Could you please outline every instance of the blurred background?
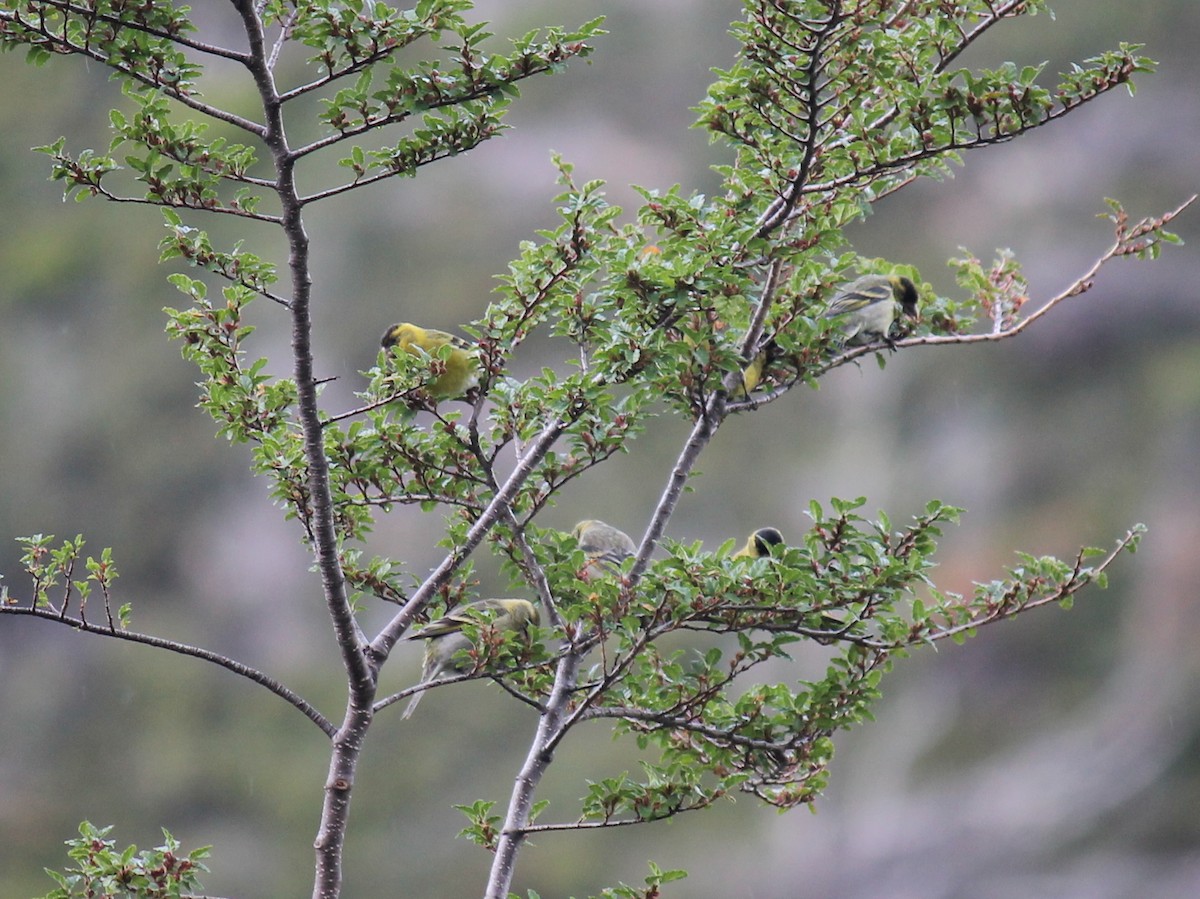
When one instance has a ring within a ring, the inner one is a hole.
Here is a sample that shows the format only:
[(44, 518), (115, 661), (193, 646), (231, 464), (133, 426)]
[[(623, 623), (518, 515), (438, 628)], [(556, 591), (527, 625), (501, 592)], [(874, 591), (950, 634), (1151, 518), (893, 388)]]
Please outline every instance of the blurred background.
[[(799, 536), (809, 499), (864, 496), (899, 525), (935, 497), (969, 510), (941, 546), (938, 586), (962, 593), (1016, 561), (1013, 550), (1071, 556), (1080, 545), (1108, 546), (1137, 521), (1150, 527), (1141, 551), (1116, 565), (1108, 591), (1088, 590), (1069, 613), (1052, 607), (898, 662), (872, 724), (839, 736), (830, 785), (814, 811), (778, 815), (747, 798), (665, 825), (538, 837), (520, 856), (515, 889), (584, 897), (618, 881), (641, 883), (648, 861), (691, 871), (668, 895), (703, 897), (1175, 897), (1200, 894), (1200, 626), (1196, 546), (1200, 541), (1200, 208), (1172, 227), (1188, 242), (1152, 264), (1119, 260), (1103, 270), (1093, 290), (1062, 305), (1025, 336), (994, 346), (905, 350), (886, 367), (849, 367), (721, 430), (671, 528), (672, 538), (715, 545), (765, 523)], [(98, 202), (64, 203), (36, 146), (67, 134), (70, 148), (107, 147), (107, 109), (127, 105), (100, 67), (60, 58), (37, 70), (12, 53), (0, 59), (6, 89), (0, 97), (0, 569), (14, 595), (28, 596), (14, 538), (33, 533), (84, 534), (90, 553), (112, 545), (136, 629), (224, 652), (288, 682), (336, 720), (342, 715), (342, 677), (319, 590), (295, 526), (270, 505), (267, 483), (247, 475), (249, 449), (214, 438), (215, 425), (195, 407), (197, 374), (164, 337), (162, 306), (182, 304), (156, 260), (163, 230), (157, 210)], [(714, 67), (728, 67), (737, 45), (725, 32), (740, 3), (491, 0), (478, 6), (500, 36), (607, 14), (610, 32), (591, 61), (525, 86), (504, 137), (422, 174), (313, 209), (318, 374), (338, 377), (323, 396), (328, 410), (349, 409), (386, 324), (407, 317), (448, 329), (479, 314), (519, 242), (557, 224), (551, 149), (576, 164), (579, 179), (606, 178), (613, 202), (635, 209), (633, 185), (714, 192), (725, 151), (688, 127)], [(119, 844), (157, 845), (164, 825), (189, 846), (213, 844), (211, 896), (307, 896), (328, 749), (321, 734), (278, 699), (212, 666), (22, 618), (0, 619), (0, 896), (42, 895), (80, 819), (114, 825)], [(1102, 198), (1119, 197), (1135, 217), (1164, 212), (1200, 188), (1200, 7), (1192, 0), (1059, 0), (1050, 15), (998, 26), (963, 64), (1048, 63), (1048, 74), (1128, 40), (1162, 63), (1132, 97), (1115, 93), (1024, 139), (972, 155), (950, 182), (918, 184), (887, 200), (851, 236), (859, 253), (913, 263), (943, 295), (957, 290), (944, 261), (965, 245), (985, 260), (1007, 246), (1024, 262), (1035, 303), (1067, 286), (1111, 243)], [(455, 836), (464, 821), (451, 804), (507, 797), (535, 719), (480, 682), (456, 690), (427, 698), (410, 723), (385, 712), (371, 733), (355, 796), (346, 857), (345, 897), (479, 895), (491, 856)], [(687, 425), (662, 419), (623, 456), (573, 486), (541, 521), (564, 529), (589, 516), (641, 533)], [(584, 781), (637, 770), (634, 751), (594, 726), (567, 742), (545, 785), (549, 821), (569, 818)], [(437, 563), (437, 519), (403, 508), (381, 522), (367, 550), (410, 559), (417, 574)], [(288, 374), (288, 323), (279, 308), (257, 302), (250, 352)], [(241, 237), (261, 256), (281, 260), (277, 236), (205, 221), (219, 247)], [(385, 674), (388, 691), (418, 677), (420, 646), (404, 645)], [(233, 71), (208, 87), (213, 101), (251, 108)], [(763, 676), (817, 677), (821, 661), (802, 657)], [(503, 588), (492, 563), (480, 559), (481, 592)], [(213, 28), (228, 28), (230, 15), (210, 6)]]

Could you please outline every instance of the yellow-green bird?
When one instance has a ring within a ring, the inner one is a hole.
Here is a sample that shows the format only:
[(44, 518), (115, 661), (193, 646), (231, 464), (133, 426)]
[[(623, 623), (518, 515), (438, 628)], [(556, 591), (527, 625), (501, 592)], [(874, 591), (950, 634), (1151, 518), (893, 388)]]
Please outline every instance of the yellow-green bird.
[[(764, 527), (756, 530), (751, 534), (742, 548), (731, 556), (732, 559), (746, 558), (753, 559), (770, 557), (774, 547), (785, 545), (781, 532), (773, 527)], [(821, 615), (821, 627), (826, 630), (840, 632), (847, 628), (847, 622), (835, 615), (824, 611)]]
[(770, 556), (773, 547), (783, 545), (784, 540), (779, 530), (773, 527), (764, 527), (756, 530), (749, 536), (744, 546), (730, 558), (762, 558)]
[(742, 374), (742, 395), (748, 397), (760, 382), (768, 361), (769, 349), (762, 349), (747, 365)]
[(898, 309), (909, 318), (916, 318), (919, 298), (915, 284), (908, 277), (893, 275), (865, 275), (851, 282), (839, 291), (823, 314), (828, 319), (841, 317), (840, 328), (845, 337), (845, 344), (849, 346), (863, 345), (880, 340), (890, 341), (891, 328), (896, 319)]
[[(423, 387), (433, 399), (439, 400), (460, 398), (478, 384), (478, 360), (473, 346), (457, 336), (440, 330), (427, 329), (405, 321), (391, 325), (381, 338), (381, 346), (390, 353), (393, 347), (397, 346), (412, 355), (424, 355), (439, 360), (436, 369), (440, 372)], [(441, 361), (439, 350), (449, 344), (451, 348), (447, 357)]]
[[(443, 617), (431, 622), (419, 631), (409, 635), (408, 639), (427, 639), (420, 684), (426, 684), (446, 673), (463, 670), (455, 657), (460, 651), (472, 648), (472, 641), (461, 631), (465, 624), (485, 625), (499, 631), (508, 630), (526, 633), (530, 625), (540, 625), (540, 615), (536, 606), (527, 600), (512, 598), (491, 598), (466, 603), (456, 608)], [(402, 715), (404, 719), (410, 717), (424, 694), (423, 690), (413, 695)], [(489, 620), (483, 613), (496, 612), (495, 616)]]
[[(738, 398), (746, 398), (760, 382), (771, 353), (772, 348), (765, 348), (746, 364), (743, 370), (740, 388), (734, 388), (734, 396)], [(696, 342), (691, 336), (683, 335), (682, 342), (692, 348), (696, 347)]]
[(577, 523), (573, 529), (572, 534), (587, 559), (584, 570), (586, 579), (593, 565), (612, 570), (636, 552), (636, 544), (626, 533), (599, 520), (584, 520)]

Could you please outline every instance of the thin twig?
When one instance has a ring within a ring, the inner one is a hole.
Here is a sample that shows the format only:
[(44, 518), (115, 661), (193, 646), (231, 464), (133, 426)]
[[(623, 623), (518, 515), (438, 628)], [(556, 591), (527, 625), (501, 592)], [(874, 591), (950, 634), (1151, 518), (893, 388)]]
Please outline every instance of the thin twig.
[(970, 631), (982, 626), (1013, 617), (1028, 610), (1059, 602), (1094, 582), (1097, 576), (1111, 566), (1120, 555), (1127, 550), (1140, 537), (1136, 531), (1130, 530), (1098, 564), (1091, 566), (1085, 577), (1082, 570), (1082, 555), (1077, 558), (1075, 569), (1070, 578), (1053, 591), (1044, 596), (998, 610), (957, 625), (924, 633), (918, 638), (895, 644), (895, 648), (899, 648), (944, 640)]
[(300, 13), (299, 8), (293, 10), (286, 20), (280, 22), (280, 32), (267, 59), (267, 68), (273, 71), (275, 68), (280, 54), (285, 44), (290, 37), (292, 29)]
[(524, 827), (521, 832), (523, 836), (544, 832), (568, 831), (620, 827), (632, 825), (653, 823), (671, 818), (686, 812), (706, 809), (710, 807), (713, 802), (709, 801), (692, 806), (681, 806), (653, 818), (613, 819), (601, 821), (583, 821), (552, 824), (531, 824)]
[(81, 619), (58, 614), (51, 609), (33, 608), (26, 606), (2, 606), (0, 614), (23, 615), (63, 623), (85, 633), (94, 634), (146, 645), (205, 660), (264, 687), (299, 710), (315, 724), (328, 736), (332, 737), (336, 730), (332, 723), (305, 699), (265, 673), (232, 659), (207, 649), (143, 633), (91, 624)]
[(102, 63), (123, 75), (156, 90), (161, 90), (166, 95), (193, 110), (216, 120), (224, 122), (261, 138), (265, 136), (266, 128), (257, 123), (203, 102), (173, 86), (152, 78), (113, 61), (109, 56), (80, 45), (73, 44), (64, 37), (44, 30), (29, 23), (13, 12), (0, 12), (0, 21), (14, 22), (36, 33), (43, 35), (53, 46), (61, 48), (61, 52), (82, 55)]
[[(790, 179), (781, 196), (771, 203), (756, 222), (756, 236), (765, 237), (789, 219), (799, 199), (810, 172), (819, 142), (820, 131), (815, 127), (812, 119), (806, 123), (807, 132), (801, 142), (802, 156), (794, 177)], [(815, 33), (808, 60), (806, 73), (809, 102), (815, 104), (819, 102), (819, 72), (823, 48), (846, 17), (838, 10), (834, 10)]]
[(509, 477), (468, 531), (462, 545), (455, 548), (429, 576), (392, 620), (384, 627), (370, 644), (368, 652), (381, 664), (404, 632), (464, 561), (484, 539), (502, 515), (501, 509), (512, 500), (568, 424), (566, 419), (555, 417), (545, 425)]
[(159, 197), (155, 198), (145, 197), (131, 197), (114, 194), (95, 181), (79, 187), (114, 203), (122, 203), (148, 205), (165, 208), (193, 210), (233, 216), (274, 225), (281, 225), (283, 220), (281, 216), (255, 212), (228, 206), (206, 206)]
[[(818, 378), (832, 370), (874, 353), (908, 347), (957, 345), (998, 342), (1020, 334), (1055, 307), (1069, 298), (1085, 293), (1094, 286), (1094, 279), (1104, 265), (1116, 258), (1125, 255), (1124, 243), (1118, 238), (1086, 271), (1065, 288), (1041, 304), (1036, 310), (1007, 328), (980, 333), (962, 334), (918, 335), (896, 339), (890, 343), (882, 340), (860, 346), (850, 347), (774, 389), (757, 393), (745, 399), (730, 399), (727, 404), (727, 412), (731, 414), (764, 406), (776, 401), (806, 378)], [(1174, 209), (1155, 219), (1148, 220), (1162, 227), (1194, 203), (1199, 196), (1194, 194)]]
[[(128, 29), (146, 34), (203, 53), (243, 63), (248, 61), (248, 54), (189, 38), (184, 32), (165, 32), (134, 20), (120, 18), (101, 12), (94, 6), (83, 6), (64, 0), (39, 0), (40, 5), (57, 9), (64, 14), (74, 13), (91, 21), (100, 21), (112, 25), (118, 29)], [(27, 22), (19, 18), (19, 14), (15, 12), (0, 13), (0, 19), (8, 19), (45, 35), (42, 29), (33, 27)]]

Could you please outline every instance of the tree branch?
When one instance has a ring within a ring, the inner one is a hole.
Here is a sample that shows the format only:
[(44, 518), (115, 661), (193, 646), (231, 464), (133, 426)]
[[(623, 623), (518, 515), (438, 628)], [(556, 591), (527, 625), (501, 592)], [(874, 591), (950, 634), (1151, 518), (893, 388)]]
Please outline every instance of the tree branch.
[[(774, 200), (762, 214), (756, 224), (756, 237), (765, 237), (787, 221), (800, 198), (801, 190), (808, 178), (817, 151), (819, 131), (816, 125), (815, 116), (810, 116), (805, 122), (807, 129), (802, 146), (801, 162), (782, 194)], [(845, 18), (840, 9), (830, 6), (831, 14), (814, 33), (814, 44), (809, 54), (806, 72), (809, 103), (815, 106), (819, 102), (818, 83), (822, 49)]]
[[(58, 35), (21, 17), (18, 12), (0, 12), (0, 21), (9, 21), (42, 36), (62, 53), (86, 56), (111, 68), (123, 75), (148, 87), (163, 91), (166, 95), (193, 110), (216, 120), (224, 122), (261, 138), (265, 136), (265, 127), (237, 115), (200, 101), (177, 87), (140, 73), (102, 53), (84, 46), (71, 43), (65, 36)], [(216, 52), (238, 62), (247, 62), (246, 58), (232, 51)], [(54, 0), (41, 0), (47, 4), (65, 9), (72, 5)], [(222, 49), (197, 43), (196, 49), (203, 47), (215, 52)], [(178, 36), (168, 36), (170, 40), (184, 44)], [(134, 28), (134, 22), (121, 22), (122, 26)], [(147, 33), (153, 33), (144, 28), (136, 28)], [(70, 11), (85, 12), (77, 7)]]
[(65, 606), (60, 613), (53, 610), (23, 606), (0, 606), (0, 614), (29, 616), (64, 624), (82, 632), (150, 646), (205, 660), (264, 687), (300, 711), (328, 736), (333, 737), (335, 730), (333, 724), (305, 699), (266, 674), (242, 663), (207, 649), (147, 634), (91, 624), (81, 618), (71, 617), (65, 614)]
[[(591, 708), (580, 720), (589, 720), (609, 718), (644, 722), (657, 725), (657, 729), (670, 729), (692, 732), (721, 743), (766, 751), (785, 751), (799, 745), (794, 741), (781, 742), (756, 739), (742, 736), (734, 730), (725, 730), (709, 726), (695, 720), (671, 717), (665, 713), (660, 713), (634, 707), (612, 706), (604, 706)], [(800, 743), (811, 742), (812, 737), (805, 737)]]
[(529, 824), (522, 830), (525, 836), (545, 832), (572, 831), (619, 827), (642, 824), (648, 824), (670, 819), (686, 812), (702, 810), (711, 806), (712, 802), (705, 802), (701, 804), (677, 807), (664, 814), (648, 818), (636, 818), (594, 821), (583, 821), (546, 824)]
[[(267, 68), (273, 72), (283, 48), (291, 35), (291, 31), (302, 11), (297, 6), (288, 16), (285, 20), (280, 22), (280, 30), (266, 62)], [(281, 102), (286, 102), (286, 93), (280, 97)]]
[(502, 508), (508, 505), (536, 467), (549, 451), (569, 422), (557, 416), (547, 423), (528, 447), (525, 454), (503, 485), (468, 531), (463, 544), (450, 553), (413, 594), (399, 612), (378, 634), (367, 649), (378, 665), (382, 664), (400, 637), (462, 563), (482, 541), (502, 515)]
[(515, 780), (506, 815), (497, 844), (487, 886), (484, 895), (485, 899), (507, 899), (514, 873), (516, 857), (529, 831), (535, 793), (542, 777), (552, 760), (551, 747), (561, 735), (565, 713), (576, 684), (582, 656), (575, 651), (568, 651), (559, 661), (551, 694), (540, 717), (537, 730), (524, 763)]
[[(234, 207), (218, 205), (207, 206), (181, 201), (171, 200), (161, 197), (155, 199), (147, 197), (129, 197), (115, 194), (93, 181), (84, 186), (85, 189), (111, 202), (147, 205), (163, 208), (185, 209), (233, 216), (270, 224), (279, 225), (283, 223), (282, 217), (263, 213), (254, 212)], [(286, 301), (267, 293), (262, 293), (265, 297), (287, 305)]]
[[(1026, 5), (1026, 0), (1007, 0), (998, 7), (990, 7), (991, 14), (983, 18), (971, 32), (962, 32), (962, 38), (950, 53), (946, 54), (932, 70), (931, 74), (941, 74), (947, 70), (950, 64), (995, 25), (1005, 18), (1020, 14), (1020, 8)], [(865, 131), (875, 132), (890, 125), (899, 115), (902, 109), (898, 106), (894, 106), (872, 121)], [(847, 145), (855, 139), (852, 135), (845, 135), (829, 144), (830, 149)]]
[(626, 589), (631, 592), (640, 581), (649, 563), (649, 559), (654, 547), (664, 532), (699, 457), (719, 428), (726, 414), (726, 399), (723, 391), (716, 391), (709, 399), (694, 425), (691, 433), (674, 465), (666, 487), (662, 494), (640, 543), (633, 565), (627, 577), (628, 583)]
[[(89, 20), (104, 22), (120, 29), (126, 28), (210, 55), (244, 63), (248, 61), (247, 54), (204, 42), (188, 37), (183, 32), (168, 32), (152, 27), (133, 19), (123, 19), (100, 12), (93, 6), (83, 6), (64, 0), (38, 0), (38, 5), (55, 9), (65, 14), (74, 13)], [(9, 19), (41, 34), (47, 34), (42, 28), (35, 28), (19, 17), (19, 12), (0, 13), (0, 19)]]
[(261, 20), (251, 0), (232, 0), (243, 21), (250, 48), (247, 66), (254, 78), (265, 116), (264, 142), (270, 149), (277, 177), (276, 191), (282, 208), (282, 227), (288, 239), (291, 282), (292, 347), (297, 400), (297, 413), (302, 429), (312, 515), (312, 542), (327, 607), (348, 679), (348, 695), (344, 719), (334, 737), (320, 825), (314, 844), (315, 860), (313, 899), (335, 899), (340, 893), (344, 846), (350, 799), (363, 740), (372, 719), (377, 675), (361, 648), (367, 642), (355, 618), (340, 561), (330, 485), (329, 462), (325, 452), (313, 365), (309, 241), (305, 230), (295, 176), (295, 158), (288, 144), (280, 100), (270, 65)]
[(1095, 581), (1096, 576), (1107, 570), (1120, 555), (1131, 547), (1140, 538), (1140, 530), (1130, 529), (1107, 555), (1085, 575), (1083, 571), (1083, 553), (1078, 555), (1070, 578), (1046, 595), (1021, 603), (1003, 606), (994, 611), (960, 624), (923, 633), (920, 637), (897, 643), (893, 648), (899, 648), (944, 640), (970, 631), (981, 626), (1010, 618), (1029, 610), (1064, 600)]
[[(893, 350), (906, 347), (955, 345), (997, 342), (1018, 335), (1044, 316), (1053, 308), (1071, 297), (1085, 293), (1094, 285), (1094, 279), (1104, 265), (1114, 259), (1138, 251), (1119, 234), (1117, 239), (1087, 270), (1064, 289), (1046, 301), (1035, 311), (1006, 328), (981, 333), (916, 335), (897, 339), (889, 343), (882, 340), (844, 350), (811, 369), (806, 369), (774, 389), (743, 399), (728, 401), (727, 409), (730, 414), (767, 405), (785, 395), (807, 377), (818, 378), (834, 369), (855, 361), (860, 358), (886, 349)], [(1165, 225), (1194, 203), (1200, 195), (1194, 194), (1174, 209), (1159, 217), (1144, 219), (1131, 229), (1136, 237), (1152, 234)]]

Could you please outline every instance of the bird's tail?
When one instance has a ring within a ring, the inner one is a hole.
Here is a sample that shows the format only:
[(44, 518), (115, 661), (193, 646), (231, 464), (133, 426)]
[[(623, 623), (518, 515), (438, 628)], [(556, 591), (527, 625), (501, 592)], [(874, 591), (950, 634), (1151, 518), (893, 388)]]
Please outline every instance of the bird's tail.
[(420, 690), (412, 696), (408, 704), (404, 710), (401, 717), (405, 720), (411, 716), (424, 694), (425, 690)]

